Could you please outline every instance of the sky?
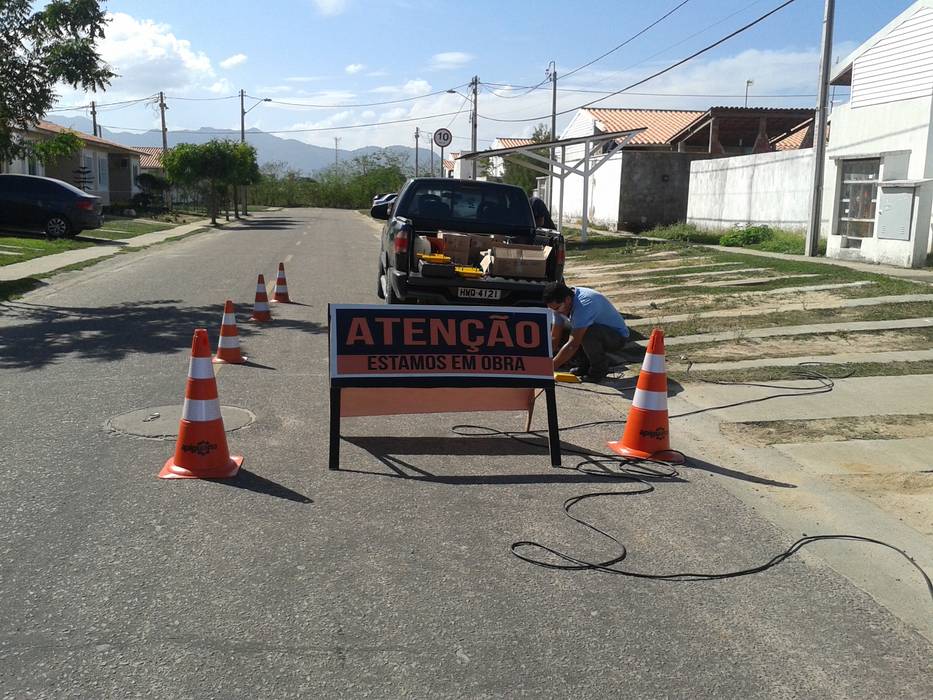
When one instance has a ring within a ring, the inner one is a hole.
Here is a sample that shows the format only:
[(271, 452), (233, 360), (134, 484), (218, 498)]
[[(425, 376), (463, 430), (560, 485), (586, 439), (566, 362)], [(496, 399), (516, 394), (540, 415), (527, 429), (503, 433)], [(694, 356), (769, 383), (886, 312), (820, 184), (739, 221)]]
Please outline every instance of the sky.
[[(529, 136), (537, 123), (549, 121), (551, 94), (545, 71), (554, 60), (558, 82), (558, 133), (569, 122), (576, 107), (632, 84), (714, 42), (781, 4), (783, 0), (686, 0), (620, 0), (265, 0), (227, 0), (223, 3), (174, 0), (110, 0), (103, 3), (111, 19), (98, 50), (118, 75), (105, 93), (87, 94), (63, 86), (52, 116), (90, 116), (84, 105), (93, 99), (103, 106), (165, 92), (169, 129), (240, 129), (239, 89), (246, 90), (246, 126), (317, 145), (350, 149), (365, 146), (414, 145), (415, 127), (428, 134), (444, 126), (455, 134), (451, 150), (470, 150), (468, 81), (479, 76), (478, 115), (479, 149), (488, 148), (495, 137)], [(824, 0), (796, 0), (789, 6), (703, 55), (632, 90), (599, 102), (596, 106), (704, 109), (714, 105), (742, 105), (748, 79), (750, 106), (812, 106), (816, 100)], [(843, 58), (911, 4), (910, 0), (836, 0), (833, 61)], [(99, 107), (98, 122), (114, 131), (159, 128), (159, 109), (153, 100)], [(672, 14), (640, 36), (586, 68), (570, 73), (625, 41), (672, 10)]]

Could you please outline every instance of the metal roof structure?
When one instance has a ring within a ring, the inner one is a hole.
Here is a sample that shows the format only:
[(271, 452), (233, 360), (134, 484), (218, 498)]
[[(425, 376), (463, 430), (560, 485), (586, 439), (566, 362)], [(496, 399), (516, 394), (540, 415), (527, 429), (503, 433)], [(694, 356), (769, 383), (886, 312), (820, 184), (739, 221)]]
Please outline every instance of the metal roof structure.
[[(628, 145), (637, 137), (645, 132), (646, 127), (633, 129), (582, 136), (558, 140), (490, 150), (460, 153), (459, 159), (473, 161), (481, 158), (498, 157), (510, 159), (525, 167), (557, 179), (561, 182), (558, 213), (558, 227), (563, 223), (564, 180), (573, 173), (583, 178), (583, 206), (581, 228), (581, 242), (586, 243), (588, 235), (589, 176), (606, 162), (621, 149)], [(584, 146), (583, 157), (571, 164), (566, 163), (566, 148), (578, 145)], [(560, 149), (560, 160), (555, 156)], [(595, 163), (590, 162), (595, 158)]]

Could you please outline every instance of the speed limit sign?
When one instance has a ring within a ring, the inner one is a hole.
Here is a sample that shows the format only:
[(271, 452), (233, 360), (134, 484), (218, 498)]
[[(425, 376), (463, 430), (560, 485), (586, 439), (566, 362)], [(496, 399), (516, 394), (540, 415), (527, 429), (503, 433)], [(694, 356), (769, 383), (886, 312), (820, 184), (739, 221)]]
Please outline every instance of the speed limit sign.
[(451, 144), (453, 138), (451, 132), (445, 127), (434, 132), (434, 143), (441, 148), (445, 148)]

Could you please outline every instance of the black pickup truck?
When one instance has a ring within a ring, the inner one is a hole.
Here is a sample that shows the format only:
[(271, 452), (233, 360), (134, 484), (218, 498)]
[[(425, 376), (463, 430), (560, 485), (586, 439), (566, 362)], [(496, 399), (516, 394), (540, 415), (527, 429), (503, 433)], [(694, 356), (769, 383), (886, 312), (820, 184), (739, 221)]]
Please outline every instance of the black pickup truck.
[[(536, 228), (528, 198), (520, 187), (489, 182), (454, 179), (416, 178), (406, 182), (393, 202), (378, 202), (371, 208), (371, 216), (386, 221), (382, 231), (378, 270), (377, 294), (389, 304), (413, 303), (450, 304), (488, 304), (512, 306), (542, 306), (542, 288), (547, 282), (562, 279), (565, 255), (564, 239), (558, 231)], [(459, 276), (442, 277), (422, 275), (416, 248), (428, 237), (438, 236), (438, 232), (462, 233), (489, 237), (489, 242), (506, 239), (511, 243), (550, 247), (544, 278), (531, 279), (485, 275), (472, 279)]]

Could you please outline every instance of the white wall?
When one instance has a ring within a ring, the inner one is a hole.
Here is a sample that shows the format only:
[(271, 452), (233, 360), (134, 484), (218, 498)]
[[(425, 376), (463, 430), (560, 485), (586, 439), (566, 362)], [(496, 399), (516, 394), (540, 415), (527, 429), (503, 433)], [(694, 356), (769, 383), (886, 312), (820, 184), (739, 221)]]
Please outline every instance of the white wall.
[(705, 229), (727, 228), (738, 225), (763, 224), (789, 229), (806, 229), (809, 216), (808, 211), (814, 155), (812, 149), (793, 150), (695, 161), (691, 163), (687, 215), (687, 222)]
[[(864, 157), (882, 157), (880, 180), (918, 180), (933, 176), (933, 140), (931, 136), (931, 119), (933, 115), (933, 100), (928, 97), (856, 107), (849, 103), (833, 110), (823, 193), (824, 234), (829, 235), (828, 256), (907, 267), (922, 265), (931, 245), (930, 225), (931, 193), (928, 187), (918, 188), (914, 204), (911, 241), (899, 241), (870, 238), (862, 239), (860, 249), (846, 248), (841, 236), (835, 235), (841, 176), (840, 159)], [(879, 192), (875, 227), (877, 233), (877, 213), (883, 207), (883, 192)]]
[[(621, 153), (617, 154), (590, 175), (588, 210), (590, 223), (613, 230), (617, 228), (618, 223), (621, 185)], [(574, 222), (582, 219), (583, 209), (583, 176), (573, 174), (564, 179), (564, 193), (563, 216), (565, 221)], [(591, 114), (583, 109), (579, 111), (560, 135), (560, 139), (566, 139), (596, 134), (596, 123)], [(566, 148), (566, 163), (572, 165), (583, 157), (585, 147), (582, 144)], [(552, 217), (557, 221), (558, 211), (558, 204), (561, 188), (560, 181), (555, 179), (555, 190), (552, 202)], [(602, 155), (596, 155), (591, 160), (591, 166), (602, 159)]]

